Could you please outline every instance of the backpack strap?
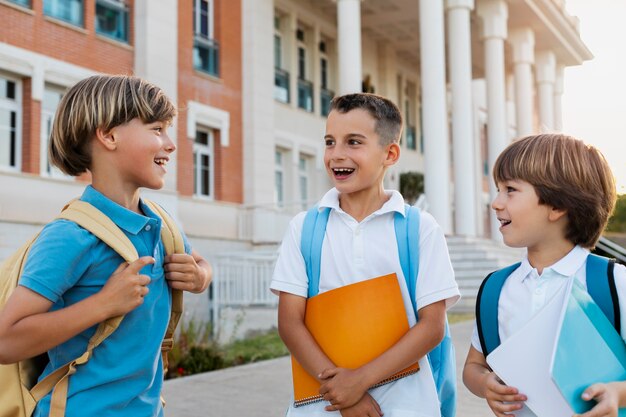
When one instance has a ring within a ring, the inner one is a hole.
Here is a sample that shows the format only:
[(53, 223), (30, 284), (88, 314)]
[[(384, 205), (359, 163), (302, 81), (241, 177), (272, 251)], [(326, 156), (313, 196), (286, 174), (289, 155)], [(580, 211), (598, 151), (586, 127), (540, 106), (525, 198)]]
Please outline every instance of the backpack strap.
[[(62, 417), (65, 413), (69, 381), (69, 377), (76, 372), (76, 367), (85, 363), (90, 359), (93, 350), (118, 328), (124, 316), (116, 316), (108, 319), (99, 325), (94, 334), (90, 339), (86, 350), (82, 355), (57, 369), (40, 381), (31, 389), (31, 393), (37, 402), (51, 391), (50, 417)], [(109, 246), (127, 262), (131, 263), (138, 259), (137, 250), (129, 239), (109, 217), (89, 203), (75, 199), (65, 206), (58, 218), (72, 221), (89, 231)], [(161, 235), (167, 254), (178, 253), (184, 253), (184, 242), (178, 228), (169, 215), (162, 208), (149, 201), (149, 206), (162, 220)], [(167, 352), (173, 344), (173, 330), (182, 312), (182, 292), (178, 302), (174, 296), (175, 291), (172, 291), (172, 314), (168, 327), (168, 333), (174, 317), (176, 318), (169, 341), (165, 339), (161, 349), (165, 362), (167, 357)], [(176, 307), (180, 312), (175, 314), (175, 305), (180, 307)], [(163, 354), (165, 344), (169, 347)]]
[[(161, 239), (164, 245), (166, 254), (170, 255), (176, 253), (181, 254), (185, 253), (184, 241), (181, 233), (176, 223), (170, 215), (160, 205), (148, 200), (143, 201), (162, 219), (161, 235)], [(168, 353), (173, 347), (175, 330), (183, 312), (183, 290), (171, 289), (171, 293), (172, 297), (170, 318), (161, 347), (163, 366), (166, 372), (169, 364)]]
[(324, 236), (326, 231), (326, 227), (331, 209), (328, 206), (321, 209), (316, 205), (307, 211), (303, 225), (301, 237), (301, 250), (305, 263), (307, 276), (309, 280), (308, 289), (308, 299), (319, 293), (319, 284), (321, 261), (321, 254)]
[(394, 213), (394, 224), (399, 258), (402, 270), (407, 286), (413, 308), (417, 317), (417, 309), (415, 297), (416, 286), (419, 269), (419, 239), (420, 217), (419, 209), (405, 204), (405, 216), (397, 212)]
[(502, 288), (506, 280), (511, 273), (521, 265), (521, 261), (517, 263), (491, 273), (483, 281), (478, 292), (476, 304), (476, 320), (478, 333), (482, 350), (485, 357), (501, 344), (498, 328), (498, 303)]
[(620, 308), (615, 282), (614, 272), (615, 260), (593, 254), (589, 254), (587, 258), (586, 269), (586, 275), (587, 291), (609, 320), (620, 335), (621, 333)]

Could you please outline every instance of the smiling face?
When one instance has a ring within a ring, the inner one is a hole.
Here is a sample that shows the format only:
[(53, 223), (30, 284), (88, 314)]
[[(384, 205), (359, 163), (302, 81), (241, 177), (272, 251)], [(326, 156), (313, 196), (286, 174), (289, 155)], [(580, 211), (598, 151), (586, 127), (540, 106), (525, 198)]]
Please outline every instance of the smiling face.
[(539, 203), (539, 198), (534, 188), (530, 183), (520, 180), (508, 180), (497, 183), (498, 193), (493, 201), (492, 206), (501, 225), (499, 230), (502, 234), (504, 242), (507, 246), (516, 247), (526, 247), (529, 251), (539, 250), (555, 242), (564, 240), (565, 231), (564, 226), (566, 222), (563, 212), (547, 205)]
[(382, 189), (382, 181), (387, 167), (395, 163), (399, 155), (398, 145), (394, 143), (385, 146), (381, 145), (379, 135), (375, 132), (376, 120), (364, 109), (355, 109), (344, 113), (334, 110), (329, 113), (326, 126), (324, 162), (328, 174), (334, 185), (340, 193), (345, 194), (365, 193)]
[(146, 187), (152, 189), (159, 189), (163, 187), (166, 170), (166, 166), (170, 159), (170, 154), (177, 148), (167, 133), (168, 122), (158, 121), (146, 124), (137, 117), (129, 122), (115, 127), (110, 132), (116, 143), (118, 159), (116, 165), (121, 180), (130, 188)]

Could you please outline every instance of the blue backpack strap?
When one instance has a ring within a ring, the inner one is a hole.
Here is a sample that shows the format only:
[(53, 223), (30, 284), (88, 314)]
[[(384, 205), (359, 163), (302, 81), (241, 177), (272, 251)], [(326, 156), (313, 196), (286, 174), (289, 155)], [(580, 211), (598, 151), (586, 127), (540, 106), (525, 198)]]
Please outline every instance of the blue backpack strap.
[(419, 270), (419, 238), (420, 216), (419, 209), (405, 204), (405, 217), (400, 213), (396, 212), (394, 216), (394, 225), (400, 263), (407, 286), (413, 308), (417, 317), (417, 308), (415, 298), (416, 283)]
[[(416, 319), (418, 319), (418, 314), (416, 302), (416, 287), (419, 270), (419, 259), (420, 253), (419, 242), (420, 212), (418, 208), (405, 205), (405, 217), (400, 213), (395, 212), (394, 224), (401, 267), (404, 275)], [(456, 391), (457, 393), (455, 354), (448, 323), (446, 318), (444, 339), (428, 353), (428, 358), (440, 403), (440, 409), (442, 417), (454, 417), (456, 412)]]
[(330, 208), (326, 207), (321, 209), (316, 205), (307, 211), (303, 225), (300, 244), (302, 253), (305, 263), (307, 275), (309, 280), (308, 291), (308, 298), (312, 297), (318, 294), (319, 290), (319, 285), (322, 245), (330, 212)]
[(521, 263), (517, 263), (491, 273), (483, 281), (478, 292), (476, 304), (476, 320), (478, 333), (482, 350), (485, 357), (501, 344), (498, 328), (498, 304), (501, 291), (506, 280), (511, 273), (521, 265)]
[(614, 274), (614, 270), (615, 260), (603, 257), (593, 254), (589, 254), (587, 258), (586, 273), (587, 291), (609, 320), (619, 334), (621, 333), (620, 312), (619, 301), (616, 288)]

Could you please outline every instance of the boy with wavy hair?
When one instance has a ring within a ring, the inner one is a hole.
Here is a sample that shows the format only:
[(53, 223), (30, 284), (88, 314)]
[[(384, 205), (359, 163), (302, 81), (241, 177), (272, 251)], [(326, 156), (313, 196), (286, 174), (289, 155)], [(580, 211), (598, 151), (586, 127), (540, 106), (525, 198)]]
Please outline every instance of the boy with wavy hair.
[[(604, 157), (597, 149), (569, 136), (558, 134), (543, 134), (519, 139), (508, 146), (497, 159), (492, 173), (498, 190), (492, 205), (501, 224), (500, 231), (507, 246), (527, 248), (527, 255), (505, 281), (498, 302), (498, 331), (501, 341), (505, 340), (528, 322), (571, 279), (577, 279), (586, 289), (590, 280), (603, 278), (587, 276), (586, 266), (590, 252), (600, 237), (615, 206), (616, 194), (614, 178)], [(476, 395), (485, 399), (496, 416), (504, 416), (522, 409), (527, 398), (514, 387), (503, 385), (487, 364), (478, 328), (475, 327), (463, 374), (464, 384)], [(599, 403), (584, 417), (616, 416), (618, 407), (626, 407), (626, 382), (618, 381), (613, 383), (592, 385), (581, 395), (584, 400), (594, 399)], [(626, 267), (616, 264), (613, 272), (619, 304), (626, 307)], [(625, 336), (626, 308), (621, 308), (621, 336)]]
[[(0, 313), (0, 363), (13, 363), (47, 352), (49, 360), (40, 380), (83, 353), (98, 324), (112, 317), (125, 316), (117, 330), (93, 350), (94, 354), (70, 376), (65, 416), (163, 416), (160, 394), (163, 380), (161, 344), (169, 319), (172, 288), (197, 293), (206, 290), (211, 278), (211, 266), (185, 242), (185, 252), (166, 256), (160, 236), (161, 219), (140, 197), (140, 187), (158, 189), (163, 186), (167, 163), (176, 147), (166, 132), (176, 113), (175, 107), (160, 88), (138, 77), (118, 75), (96, 75), (80, 81), (66, 92), (57, 110), (50, 142), (51, 161), (69, 176), (90, 172), (92, 181), (80, 198), (108, 216), (130, 241), (140, 258), (129, 264), (102, 240), (72, 221), (58, 219), (46, 225), (32, 246), (17, 287)], [(33, 416), (48, 416), (53, 408), (50, 393), (38, 403)]]

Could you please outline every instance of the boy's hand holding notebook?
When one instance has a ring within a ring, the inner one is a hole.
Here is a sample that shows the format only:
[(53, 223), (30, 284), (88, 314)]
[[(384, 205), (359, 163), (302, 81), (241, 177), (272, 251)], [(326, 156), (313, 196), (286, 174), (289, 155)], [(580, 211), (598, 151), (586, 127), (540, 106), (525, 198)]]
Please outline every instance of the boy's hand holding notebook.
[[(375, 359), (396, 343), (409, 329), (405, 308), (396, 274), (390, 274), (338, 288), (318, 295), (307, 300), (305, 324), (322, 350), (337, 367), (355, 369)], [(320, 385), (317, 380), (306, 372), (292, 355), (292, 367), (295, 405), (299, 406), (322, 400), (319, 393)], [(419, 365), (416, 363), (402, 371), (374, 385), (379, 386), (419, 371)]]

